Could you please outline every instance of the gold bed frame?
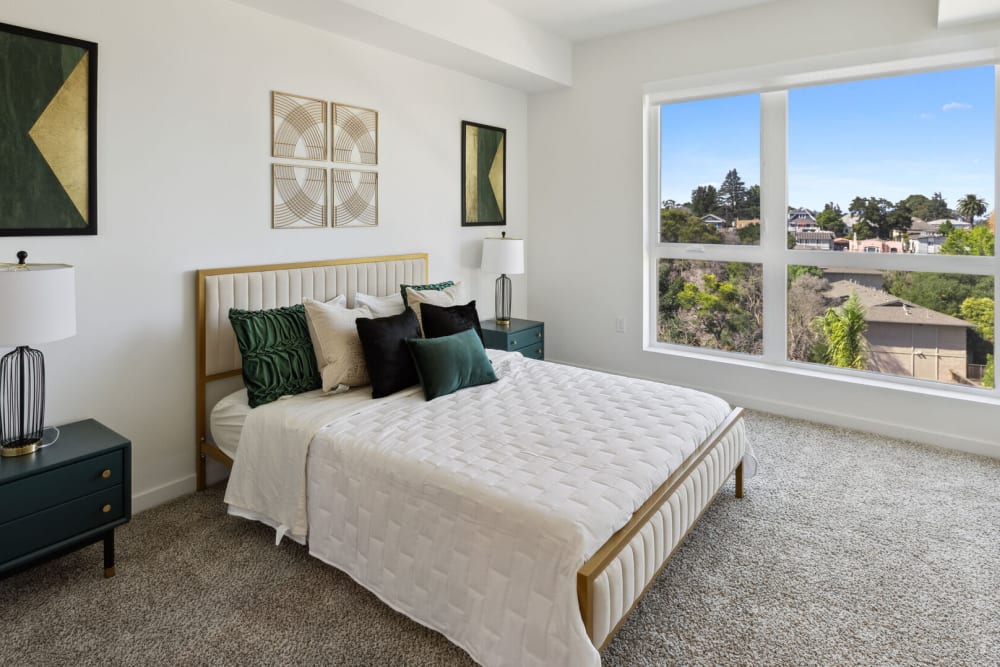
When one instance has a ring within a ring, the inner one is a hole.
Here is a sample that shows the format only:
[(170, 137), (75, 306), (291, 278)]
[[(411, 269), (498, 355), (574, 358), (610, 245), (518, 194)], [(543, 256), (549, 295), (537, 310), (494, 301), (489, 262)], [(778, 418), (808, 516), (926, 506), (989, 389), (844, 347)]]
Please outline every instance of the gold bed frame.
[[(577, 591), (580, 611), (588, 635), (593, 642), (594, 604), (594, 584), (599, 576), (629, 544), (634, 537), (680, 487), (743, 416), (743, 408), (735, 408), (682, 465), (669, 476), (634, 514), (628, 523), (614, 534), (577, 572)], [(206, 374), (206, 342), (205, 277), (216, 275), (274, 271), (334, 266), (398, 260), (424, 259), (426, 282), (429, 274), (427, 253), (389, 256), (197, 270), (197, 387), (196, 391), (197, 451), (197, 487), (200, 491), (206, 487), (206, 456), (231, 468), (233, 460), (215, 445), (208, 442), (205, 399), (207, 383), (242, 375), (240, 369), (213, 374)], [(658, 568), (644, 588), (598, 648), (600, 652), (610, 643), (649, 588), (722, 489), (724, 484), (716, 491)], [(743, 465), (741, 460), (730, 474), (735, 474), (735, 497), (743, 498)]]

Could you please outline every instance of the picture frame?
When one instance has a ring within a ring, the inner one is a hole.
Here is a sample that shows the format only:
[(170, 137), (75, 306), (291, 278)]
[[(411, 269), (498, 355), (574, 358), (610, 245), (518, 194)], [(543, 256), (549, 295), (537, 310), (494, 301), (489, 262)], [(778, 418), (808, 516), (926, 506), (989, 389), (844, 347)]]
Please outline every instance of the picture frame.
[(277, 91), (271, 91), (271, 158), (294, 159), (314, 161), (328, 161), (328, 137), (329, 133), (327, 115), (328, 102), (321, 99)]
[(310, 164), (293, 164), (271, 163), (272, 181), (272, 229), (317, 229), (327, 227), (327, 219), (329, 204), (329, 195), (327, 183), (327, 168)]
[(336, 102), (330, 102), (332, 135), (331, 161), (369, 166), (378, 166), (378, 134), (379, 112), (374, 109)]
[(2, 159), (17, 166), (0, 170), (0, 236), (97, 235), (97, 99), (98, 45), (94, 42), (0, 23), (0, 90), (10, 91), (5, 104), (0, 106), (0, 138), (5, 150)]
[(332, 210), (332, 228), (376, 228), (378, 224), (378, 171), (366, 170), (334, 168), (331, 171), (331, 186), (333, 203)]
[(506, 129), (469, 121), (462, 121), (461, 156), (461, 226), (506, 226)]

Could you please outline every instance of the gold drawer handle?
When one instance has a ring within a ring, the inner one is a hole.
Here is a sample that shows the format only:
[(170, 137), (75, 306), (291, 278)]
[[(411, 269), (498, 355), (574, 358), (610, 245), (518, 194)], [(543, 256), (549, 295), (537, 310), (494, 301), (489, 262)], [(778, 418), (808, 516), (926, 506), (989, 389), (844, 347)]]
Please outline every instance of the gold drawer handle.
[(111, 505), (109, 504), (105, 504), (102, 508), (102, 512), (105, 513), (109, 513), (111, 510)]
[(512, 339), (511, 341), (511, 345), (517, 345), (517, 341), (516, 339)]
[(105, 469), (101, 474), (101, 478), (107, 479), (111, 477), (111, 470), (109, 469)]
[(536, 335), (537, 338), (541, 338), (542, 337), (542, 333), (540, 332), (539, 331)]

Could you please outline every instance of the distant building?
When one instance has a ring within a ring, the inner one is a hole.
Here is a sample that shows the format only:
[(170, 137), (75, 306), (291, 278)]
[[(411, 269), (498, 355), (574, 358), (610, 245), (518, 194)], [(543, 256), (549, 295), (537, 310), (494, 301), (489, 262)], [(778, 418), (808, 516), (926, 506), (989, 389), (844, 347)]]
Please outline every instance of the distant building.
[(795, 244), (794, 249), (823, 250), (829, 251), (834, 249), (834, 241), (835, 235), (829, 231), (811, 231), (807, 232), (794, 232)]
[(735, 229), (742, 229), (754, 225), (760, 225), (760, 218), (754, 218), (752, 219), (737, 219), (734, 223)]
[(799, 232), (811, 232), (819, 230), (815, 216), (809, 209), (799, 208), (789, 212), (787, 219), (787, 231), (792, 233)]
[(939, 254), (945, 239), (944, 235), (936, 234), (937, 235), (915, 236), (911, 236), (909, 240), (910, 248), (910, 253), (921, 254)]
[(717, 231), (721, 229), (727, 225), (725, 219), (713, 214), (707, 214), (701, 218), (702, 222), (714, 226)]
[(972, 225), (968, 222), (960, 220), (942, 219), (936, 219), (938, 220), (927, 221), (925, 224), (936, 230), (943, 224), (947, 222), (951, 223), (952, 227), (958, 229), (964, 229), (966, 230), (971, 229)]
[(849, 252), (886, 253), (901, 253), (905, 252), (905, 245), (904, 241), (890, 241), (878, 239), (868, 239), (859, 241), (855, 238), (850, 240), (848, 248)]
[(839, 280), (830, 283), (830, 288), (824, 295), (835, 302), (845, 302), (852, 293), (856, 294), (864, 309), (867, 328), (865, 335), (868, 349), (868, 370), (923, 379), (951, 382), (967, 382), (967, 330), (973, 326), (966, 321), (937, 312), (898, 298), (884, 291), (867, 287), (850, 280)]
[(884, 287), (884, 274), (882, 270), (857, 268), (853, 269), (834, 269), (828, 268), (823, 270), (824, 278), (832, 284), (841, 281), (852, 282), (855, 284), (881, 291)]

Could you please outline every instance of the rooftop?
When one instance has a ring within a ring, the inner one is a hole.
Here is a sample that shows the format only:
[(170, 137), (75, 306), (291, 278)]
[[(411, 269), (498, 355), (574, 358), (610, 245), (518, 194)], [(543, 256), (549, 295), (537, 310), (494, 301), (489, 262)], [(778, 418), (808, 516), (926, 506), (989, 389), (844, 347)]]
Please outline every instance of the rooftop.
[(826, 297), (843, 302), (854, 292), (866, 311), (865, 319), (869, 322), (960, 327), (967, 328), (974, 326), (968, 322), (903, 300), (887, 292), (865, 286), (850, 280), (838, 280), (830, 283), (830, 287), (825, 293)]

